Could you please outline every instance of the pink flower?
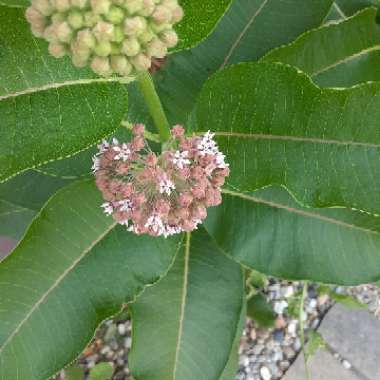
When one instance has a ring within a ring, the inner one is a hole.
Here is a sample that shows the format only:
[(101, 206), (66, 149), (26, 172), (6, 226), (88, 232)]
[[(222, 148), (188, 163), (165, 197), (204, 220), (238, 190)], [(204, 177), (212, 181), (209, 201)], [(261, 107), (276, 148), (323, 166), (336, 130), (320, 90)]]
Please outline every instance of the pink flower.
[(139, 136), (143, 136), (145, 131), (145, 126), (142, 124), (136, 124), (134, 125), (132, 130), (134, 135)]
[(125, 226), (127, 230), (139, 235), (144, 234), (166, 237), (186, 231), (193, 231), (207, 216), (207, 207), (218, 205), (222, 201), (221, 194), (221, 187), (229, 173), (229, 168), (224, 155), (220, 152), (211, 132), (207, 133), (203, 136), (185, 137), (184, 127), (177, 125), (172, 130), (172, 138), (166, 145), (166, 150), (159, 156), (151, 152), (143, 136), (145, 128), (143, 124), (138, 124), (133, 127), (134, 137), (130, 143), (120, 143), (115, 139), (110, 143), (104, 141), (99, 146), (99, 152), (94, 158), (94, 170), (96, 178), (96, 183), (106, 202), (101, 205), (105, 213), (112, 216), (118, 223)]
[(185, 132), (184, 128), (182, 126), (178, 125), (177, 125), (172, 128), (171, 133), (174, 138), (178, 138), (183, 136)]

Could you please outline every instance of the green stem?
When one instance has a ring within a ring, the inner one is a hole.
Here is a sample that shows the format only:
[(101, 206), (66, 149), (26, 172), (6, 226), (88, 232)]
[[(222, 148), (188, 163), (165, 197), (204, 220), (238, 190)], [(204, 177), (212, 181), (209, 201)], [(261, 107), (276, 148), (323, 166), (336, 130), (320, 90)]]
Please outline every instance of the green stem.
[(151, 76), (148, 72), (140, 74), (137, 78), (140, 89), (144, 97), (150, 113), (153, 119), (155, 125), (159, 133), (161, 142), (164, 143), (169, 140), (170, 136), (170, 130), (169, 123), (166, 116), (160, 100), (157, 93)]
[(308, 283), (306, 280), (304, 283), (302, 295), (300, 304), (299, 313), (300, 335), (302, 349), (307, 380), (311, 380), (311, 374), (310, 369), (307, 362), (308, 358), (307, 357), (305, 342), (305, 329), (303, 317), (304, 311), (304, 305), (307, 294), (308, 288)]

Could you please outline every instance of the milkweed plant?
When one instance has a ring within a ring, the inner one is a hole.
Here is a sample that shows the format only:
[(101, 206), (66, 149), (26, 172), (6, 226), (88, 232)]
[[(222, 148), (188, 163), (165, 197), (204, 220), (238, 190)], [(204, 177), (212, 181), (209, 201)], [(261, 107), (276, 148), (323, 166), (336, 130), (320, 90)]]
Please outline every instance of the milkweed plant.
[(133, 341), (128, 362), (134, 380), (233, 380), (236, 374), (237, 352), (246, 314), (246, 302), (252, 273), (327, 284), (354, 285), (380, 280), (380, 49), (380, 30), (377, 0), (285, 0), (2, 0), (0, 10), (0, 234), (19, 241), (11, 253), (0, 262), (0, 380), (47, 380), (72, 363), (89, 343), (100, 323), (128, 307), (132, 322)]

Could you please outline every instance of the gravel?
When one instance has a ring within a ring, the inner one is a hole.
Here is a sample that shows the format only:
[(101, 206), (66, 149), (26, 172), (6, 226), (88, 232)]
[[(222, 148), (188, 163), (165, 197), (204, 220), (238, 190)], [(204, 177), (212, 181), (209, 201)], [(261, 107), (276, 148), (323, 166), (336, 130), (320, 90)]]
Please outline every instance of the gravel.
[[(239, 368), (237, 373), (236, 380), (280, 380), (292, 364), (301, 350), (301, 341), (299, 335), (299, 321), (291, 311), (296, 298), (302, 291), (302, 283), (270, 279), (270, 285), (263, 292), (267, 300), (271, 303), (276, 314), (275, 326), (269, 329), (260, 327), (248, 317), (239, 350)], [(84, 367), (87, 380), (89, 371), (99, 362), (112, 362), (114, 366), (114, 372), (112, 380), (132, 380), (128, 368), (128, 354), (132, 344), (131, 331), (131, 322), (126, 319), (115, 321), (107, 321), (103, 323), (92, 342), (79, 359), (77, 364)], [(309, 331), (317, 329), (326, 313), (333, 303), (328, 294), (318, 295), (317, 285), (311, 284), (308, 289), (308, 293), (305, 303), (305, 311), (303, 317), (306, 337)], [(373, 285), (360, 286), (345, 288), (339, 287), (334, 290), (338, 293), (351, 295), (361, 302), (368, 305), (370, 311), (380, 318), (380, 288)], [(352, 364), (342, 358), (341, 363), (346, 368), (350, 368)], [(55, 380), (65, 380), (64, 370)]]

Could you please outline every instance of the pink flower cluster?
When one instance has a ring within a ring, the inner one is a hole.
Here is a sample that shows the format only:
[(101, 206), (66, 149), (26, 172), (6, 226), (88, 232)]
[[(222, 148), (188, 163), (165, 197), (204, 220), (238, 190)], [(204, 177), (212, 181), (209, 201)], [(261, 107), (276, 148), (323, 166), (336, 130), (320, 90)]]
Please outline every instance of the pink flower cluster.
[(134, 138), (128, 143), (120, 143), (115, 139), (110, 143), (103, 141), (99, 148), (99, 152), (94, 158), (93, 168), (96, 178), (96, 183), (106, 201), (102, 206), (106, 214), (110, 215), (119, 223), (126, 226), (128, 230), (138, 234), (146, 233), (152, 236), (168, 236), (195, 229), (207, 217), (207, 208), (221, 204), (221, 187), (229, 173), (229, 166), (225, 161), (225, 156), (220, 152), (216, 143), (213, 139), (214, 134), (208, 132), (203, 136), (184, 137), (184, 127), (176, 126), (171, 130), (172, 138), (165, 146), (169, 147), (158, 156), (151, 151), (144, 138), (144, 125), (138, 124), (133, 127)]

